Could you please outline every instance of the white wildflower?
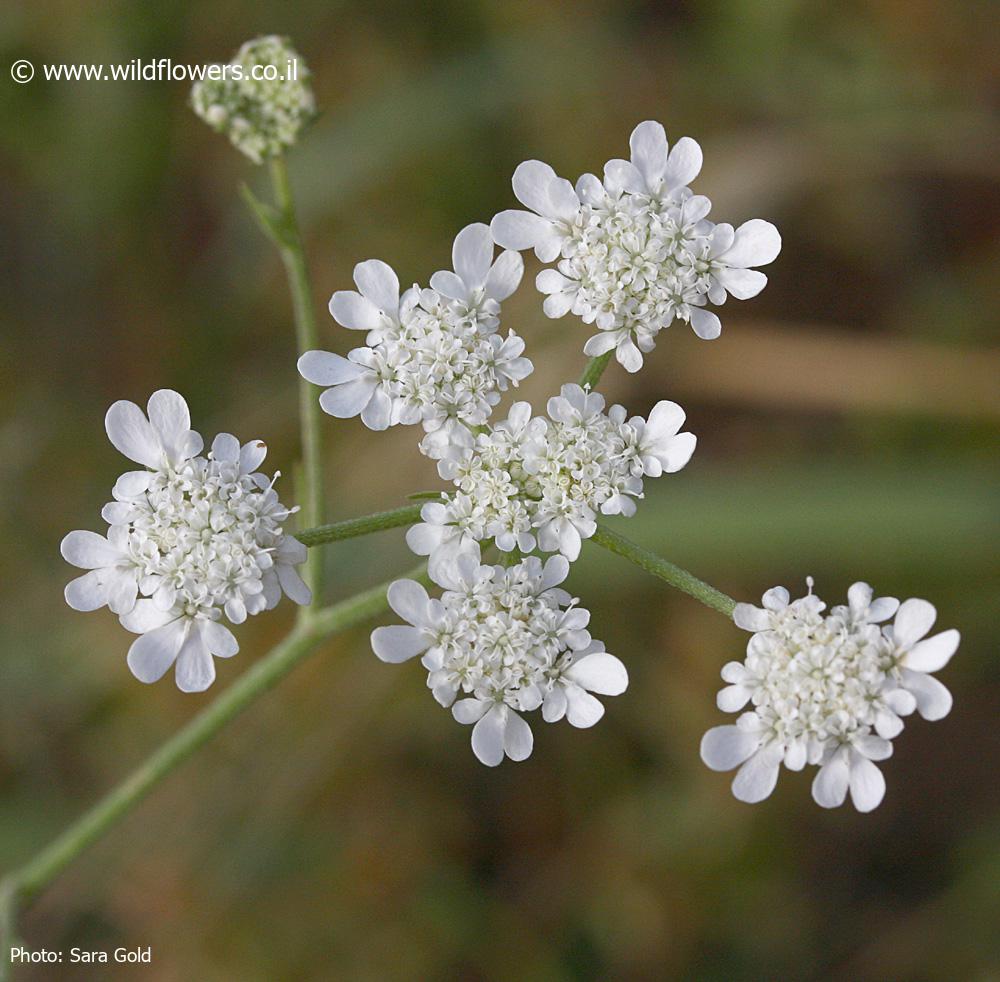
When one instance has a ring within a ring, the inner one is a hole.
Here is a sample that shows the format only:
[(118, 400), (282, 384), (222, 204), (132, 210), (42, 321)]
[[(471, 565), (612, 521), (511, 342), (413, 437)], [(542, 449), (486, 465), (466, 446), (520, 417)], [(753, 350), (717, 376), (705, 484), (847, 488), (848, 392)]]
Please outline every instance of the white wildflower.
[(711, 202), (686, 187), (700, 172), (703, 152), (695, 141), (685, 136), (670, 150), (663, 126), (648, 120), (638, 125), (630, 136), (631, 159), (607, 162), (603, 182), (591, 174), (582, 175), (575, 187), (540, 161), (527, 161), (518, 166), (513, 177), (514, 194), (531, 211), (509, 210), (494, 217), (491, 227), (495, 240), (503, 247), (520, 250), (532, 248), (543, 263), (558, 262), (556, 268), (541, 271), (535, 285), (547, 297), (543, 305), (546, 315), (557, 318), (571, 312), (599, 329), (583, 348), (592, 357), (614, 350), (618, 361), (631, 373), (643, 365), (643, 354), (653, 350), (657, 333), (675, 320), (687, 321), (702, 339), (717, 338), (722, 329), (718, 315), (704, 308), (707, 303), (722, 304), (728, 295), (745, 300), (758, 294), (766, 283), (766, 276), (753, 268), (775, 260), (782, 242), (774, 225), (754, 219), (737, 228), (707, 220)]
[[(706, 764), (717, 771), (739, 767), (732, 789), (738, 799), (752, 803), (768, 797), (775, 786), (780, 765), (799, 771), (807, 764), (820, 766), (812, 786), (813, 797), (823, 808), (841, 805), (849, 791), (855, 807), (864, 813), (878, 806), (885, 792), (885, 779), (875, 763), (892, 754), (891, 740), (903, 730), (902, 718), (916, 710), (927, 720), (938, 720), (950, 712), (951, 696), (947, 689), (929, 674), (943, 668), (957, 649), (960, 633), (951, 629), (925, 639), (936, 618), (935, 608), (925, 600), (873, 599), (871, 586), (860, 582), (849, 588), (847, 605), (835, 607), (824, 615), (825, 604), (811, 593), (793, 601), (782, 586), (766, 592), (762, 608), (739, 603), (734, 610), (734, 623), (752, 633), (744, 663), (729, 662), (721, 675), (730, 684), (718, 694), (719, 709), (735, 713), (751, 704), (735, 724), (713, 728), (702, 738), (701, 755)], [(893, 625), (878, 626), (895, 615)]]
[(615, 405), (605, 412), (603, 396), (570, 383), (547, 403), (548, 418), (532, 417), (529, 403), (514, 403), (507, 419), (466, 440), (455, 440), (443, 448), (421, 445), (427, 453), (442, 450), (438, 467), (441, 478), (452, 481), (456, 490), (423, 507), (422, 522), (410, 529), (406, 540), (416, 554), (429, 556), (432, 572), (454, 563), (459, 555), (478, 552), (478, 543), (492, 539), (503, 552), (539, 550), (560, 553), (572, 562), (579, 556), (582, 541), (595, 533), (597, 514), (632, 516), (636, 510), (635, 500), (643, 496), (643, 478), (679, 471), (691, 457), (697, 441), (693, 434), (678, 432), (686, 419), (683, 409), (673, 402), (658, 402), (647, 421), (638, 416), (627, 419), (625, 408)]
[(523, 356), (524, 341), (511, 330), (505, 338), (499, 334), (500, 303), (516, 289), (524, 269), (520, 255), (505, 251), (494, 261), (494, 245), (487, 226), (481, 223), (468, 226), (455, 238), (453, 257), (455, 270), (434, 273), (429, 290), (414, 286), (400, 295), (399, 279), (389, 265), (373, 259), (357, 265), (354, 276), (359, 292), (341, 291), (332, 295), (330, 313), (344, 328), (367, 331), (367, 346), (353, 350), (346, 358), (324, 351), (309, 351), (299, 359), (299, 372), (311, 382), (326, 387), (319, 400), (324, 411), (340, 419), (360, 415), (366, 426), (377, 431), (392, 425), (421, 423), (428, 433), (444, 428), (444, 442), (455, 427), (484, 425), (503, 392), (529, 375), (533, 364)]
[(128, 666), (139, 680), (153, 683), (174, 664), (177, 686), (186, 692), (207, 689), (215, 677), (213, 657), (229, 657), (239, 650), (235, 637), (219, 620), (223, 613), (234, 624), (277, 604), (283, 592), (298, 604), (309, 604), (311, 595), (294, 567), (307, 559), (305, 547), (281, 528), (292, 511), (281, 505), (271, 480), (257, 471), (267, 452), (261, 440), (242, 444), (231, 434), (218, 434), (207, 456), (201, 456), (202, 437), (190, 428), (190, 415), (184, 399), (176, 392), (160, 389), (148, 401), (148, 418), (137, 405), (126, 401), (115, 402), (106, 415), (106, 430), (115, 448), (146, 469), (126, 472), (117, 481), (102, 515), (110, 527), (105, 537), (89, 531), (73, 531), (64, 538), (60, 549), (67, 562), (89, 571), (66, 586), (66, 600), (73, 609), (88, 611), (107, 605), (130, 631), (140, 634), (128, 653)]
[(408, 579), (394, 582), (387, 593), (391, 608), (408, 623), (374, 630), (372, 648), (381, 660), (397, 664), (420, 655), (434, 697), (462, 723), (474, 724), (471, 741), (474, 753), (482, 763), (496, 767), (505, 756), (517, 761), (529, 757), (533, 746), (532, 730), (520, 714), (542, 707), (543, 719), (552, 723), (565, 716), (573, 726), (588, 727), (599, 721), (605, 709), (593, 694), (618, 695), (626, 690), (628, 677), (623, 665), (586, 631), (590, 615), (558, 585), (566, 578), (570, 564), (562, 557), (550, 557), (544, 565), (532, 556), (511, 567), (481, 566), (473, 557), (463, 557), (450, 574), (436, 579), (446, 589), (440, 599), (431, 599), (421, 585)]
[(302, 128), (314, 118), (316, 112), (315, 101), (309, 82), (310, 73), (303, 60), (287, 39), (273, 35), (256, 38), (243, 44), (229, 64), (210, 66), (220, 77), (206, 77), (192, 86), (191, 106), (213, 129), (228, 136), (234, 146), (256, 163), (281, 155), (295, 143)]

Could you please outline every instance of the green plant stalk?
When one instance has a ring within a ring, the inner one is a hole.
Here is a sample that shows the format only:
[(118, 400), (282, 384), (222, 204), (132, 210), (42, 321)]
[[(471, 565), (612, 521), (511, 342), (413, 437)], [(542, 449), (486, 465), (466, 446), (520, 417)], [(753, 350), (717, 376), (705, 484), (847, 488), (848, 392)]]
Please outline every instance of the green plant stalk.
[(672, 586), (691, 596), (707, 606), (731, 618), (736, 601), (693, 575), (687, 571), (602, 525), (599, 525), (591, 541), (628, 560)]
[[(305, 253), (296, 215), (285, 159), (279, 155), (270, 162), (270, 170), (277, 208), (270, 221), (259, 219), (279, 249), (285, 268), (292, 299), (298, 354), (317, 348), (317, 329), (313, 299)], [(319, 525), (323, 522), (322, 454), (320, 409), (315, 388), (303, 378), (298, 376), (302, 467), (302, 486), (295, 489), (301, 506), (300, 525), (308, 528)], [(322, 556), (311, 553), (304, 571), (304, 578), (312, 592), (315, 604), (322, 596)], [(300, 617), (306, 619), (311, 615), (315, 606), (300, 607)]]
[(595, 389), (605, 370), (614, 354), (614, 349), (604, 354), (590, 359), (586, 366), (579, 383), (581, 387)]
[[(0, 980), (8, 976), (10, 948), (18, 909), (36, 897), (82, 853), (139, 804), (156, 787), (241, 712), (285, 677), (327, 637), (370, 619), (388, 608), (386, 593), (389, 583), (383, 583), (337, 604), (316, 611), (308, 621), (297, 625), (290, 634), (157, 750), (131, 774), (31, 860), (8, 875), (0, 886), (0, 928), (4, 933)], [(427, 582), (425, 563), (403, 576)]]
[(385, 511), (304, 530), (296, 533), (296, 538), (308, 547), (320, 545), (360, 536), (384, 530), (412, 524), (419, 521), (422, 505), (417, 503)]

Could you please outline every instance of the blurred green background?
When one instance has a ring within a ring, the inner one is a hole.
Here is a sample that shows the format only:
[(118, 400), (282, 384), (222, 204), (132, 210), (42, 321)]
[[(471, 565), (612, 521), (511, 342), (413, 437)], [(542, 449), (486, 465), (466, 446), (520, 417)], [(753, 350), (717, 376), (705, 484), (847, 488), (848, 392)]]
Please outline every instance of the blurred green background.
[[(290, 619), (287, 608), (240, 629), (242, 651), (203, 697), (135, 683), (124, 664), (129, 638), (108, 611), (81, 616), (64, 607), (59, 539), (70, 528), (101, 528), (98, 512), (123, 464), (102, 433), (106, 406), (168, 385), (187, 395), (199, 430), (267, 439), (270, 465), (290, 474), (296, 450), (295, 375), (289, 304), (279, 260), (245, 213), (236, 189), (266, 177), (190, 113), (184, 82), (11, 83), (10, 62), (225, 61), (243, 40), (267, 31), (290, 34), (312, 69), (322, 116), (290, 161), (310, 253), (324, 346), (346, 353), (353, 341), (323, 310), (361, 258), (383, 257), (412, 283), (447, 265), (453, 233), (514, 203), (508, 179), (519, 160), (538, 156), (571, 178), (625, 152), (631, 127), (648, 117), (701, 141), (707, 162), (695, 189), (712, 197), (716, 219), (771, 218), (785, 246), (759, 299), (725, 307), (723, 338), (708, 345), (677, 324), (634, 378), (610, 369), (604, 389), (640, 413), (665, 396), (685, 405), (700, 449), (683, 473), (653, 484), (637, 518), (616, 526), (742, 599), (815, 575), (819, 594), (835, 603), (858, 577), (893, 595), (929, 597), (964, 644), (941, 678), (956, 694), (953, 714), (935, 725), (913, 718), (885, 766), (889, 794), (873, 815), (821, 811), (809, 798), (809, 776), (784, 773), (770, 801), (746, 807), (697, 759), (700, 734), (724, 719), (713, 704), (721, 665), (741, 653), (745, 637), (717, 615), (591, 546), (569, 580), (593, 612), (593, 632), (629, 665), (631, 688), (589, 732), (537, 722), (533, 757), (489, 771), (472, 758), (468, 732), (432, 701), (419, 666), (385, 667), (372, 656), (364, 629), (336, 639), (236, 722), (73, 867), (23, 917), (22, 936), (31, 948), (153, 946), (152, 967), (82, 972), (23, 971), (21, 977), (175, 980), (1000, 979), (997, 939), (1000, 862), (995, 618), (997, 599), (998, 262), (1000, 218), (995, 7), (987, 3), (647, 2), (239, 3), (7, 2), (0, 23), (0, 284), (0, 474), (3, 480), (0, 726), (0, 867), (21, 863), (266, 651)], [(351, 517), (440, 484), (406, 428), (375, 436), (355, 421), (326, 420), (330, 518)], [(537, 404), (582, 368), (585, 326), (542, 317), (530, 259), (524, 288), (504, 308), (538, 368), (523, 392)], [(392, 575), (411, 563), (400, 531), (326, 549), (333, 598)]]

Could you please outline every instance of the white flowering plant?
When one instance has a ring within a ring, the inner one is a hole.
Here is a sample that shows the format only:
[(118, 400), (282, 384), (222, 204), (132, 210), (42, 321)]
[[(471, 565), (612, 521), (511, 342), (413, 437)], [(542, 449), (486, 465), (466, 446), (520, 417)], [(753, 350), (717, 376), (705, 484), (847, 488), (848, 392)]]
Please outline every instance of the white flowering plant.
[[(879, 767), (912, 713), (937, 721), (951, 709), (950, 693), (935, 677), (959, 646), (954, 629), (927, 637), (937, 613), (925, 600), (877, 598), (863, 581), (850, 587), (846, 604), (828, 608), (811, 590), (796, 601), (780, 586), (766, 592), (761, 607), (740, 603), (602, 523), (607, 516), (634, 516), (652, 479), (682, 472), (697, 448), (681, 405), (663, 398), (643, 416), (607, 402), (597, 387), (613, 357), (628, 373), (638, 372), (672, 323), (686, 321), (701, 340), (718, 339), (722, 326), (715, 307), (756, 296), (768, 282), (759, 268), (777, 259), (782, 240), (771, 222), (714, 223), (709, 199), (689, 187), (701, 170), (702, 151), (689, 136), (670, 146), (661, 123), (642, 121), (631, 133), (628, 156), (570, 182), (536, 159), (513, 171), (513, 192), (523, 206), (462, 228), (454, 239), (452, 267), (404, 290), (392, 267), (374, 258), (356, 264), (353, 290), (337, 289), (328, 303), (332, 321), (364, 342), (343, 355), (320, 349), (309, 280), (284, 157), (315, 112), (306, 66), (285, 40), (270, 37), (247, 42), (231, 64), (299, 64), (295, 80), (196, 85), (191, 101), (196, 112), (272, 175), (273, 204), (244, 191), (253, 214), (284, 260), (292, 296), (298, 353), (302, 461), (295, 508), (281, 504), (273, 478), (261, 472), (266, 444), (220, 433), (206, 452), (182, 395), (165, 388), (150, 395), (146, 411), (130, 401), (115, 402), (104, 421), (110, 442), (138, 468), (119, 475), (101, 512), (106, 531), (71, 531), (61, 543), (64, 559), (84, 571), (65, 587), (66, 602), (78, 611), (107, 607), (135, 636), (125, 662), (137, 680), (151, 684), (171, 671), (182, 692), (203, 692), (216, 681), (216, 661), (238, 654), (233, 627), (289, 598), (300, 610), (289, 636), (229, 687), (134, 775), (13, 878), (7, 904), (28, 899), (190, 753), (333, 633), (391, 610), (403, 622), (374, 628), (373, 655), (393, 665), (419, 659), (433, 699), (471, 729), (472, 753), (487, 766), (528, 758), (535, 742), (527, 714), (590, 728), (606, 713), (601, 698), (625, 694), (630, 679), (623, 659), (593, 637), (590, 613), (566, 587), (587, 541), (617, 554), (751, 631), (744, 660), (725, 663), (718, 709), (741, 716), (704, 734), (700, 756), (714, 771), (738, 768), (732, 790), (740, 801), (758, 802), (773, 792), (780, 768), (816, 767), (812, 797), (825, 808), (851, 799), (858, 811), (871, 811), (886, 793)], [(401, 507), (324, 525), (322, 414), (374, 431), (417, 425), (416, 450), (435, 462), (443, 487)], [(503, 304), (521, 286), (527, 249), (545, 266), (534, 279), (545, 315), (591, 326), (579, 345), (590, 361), (537, 411), (511, 393), (533, 372), (523, 337), (503, 325)], [(420, 562), (410, 574), (332, 605), (324, 605), (319, 547), (392, 527), (408, 527), (405, 540)], [(614, 649), (613, 624), (600, 630)]]

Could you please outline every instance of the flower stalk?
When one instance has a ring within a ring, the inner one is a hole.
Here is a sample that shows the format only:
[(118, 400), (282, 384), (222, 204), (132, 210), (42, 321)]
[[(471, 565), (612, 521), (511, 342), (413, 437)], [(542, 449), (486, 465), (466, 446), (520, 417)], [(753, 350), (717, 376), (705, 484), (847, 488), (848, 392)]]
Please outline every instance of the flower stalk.
[[(417, 503), (397, 508), (304, 530), (296, 534), (296, 538), (306, 546), (311, 547), (361, 536), (388, 529), (410, 525), (420, 520), (422, 504)], [(440, 497), (435, 493), (434, 498)]]
[[(268, 162), (275, 199), (275, 206), (259, 201), (247, 187), (242, 188), (243, 196), (262, 230), (278, 249), (285, 267), (292, 300), (298, 355), (317, 347), (317, 328), (310, 281), (303, 243), (297, 220), (285, 158), (279, 155)], [(300, 524), (307, 528), (319, 525), (323, 519), (322, 492), (322, 449), (319, 405), (308, 382), (300, 376), (298, 380), (301, 454), (302, 452), (301, 487), (296, 489), (301, 507)], [(322, 561), (319, 555), (310, 555), (304, 571), (304, 578), (313, 593), (314, 602), (320, 597), (322, 588)], [(311, 617), (312, 606), (300, 609), (300, 617)]]
[[(7, 978), (10, 943), (18, 909), (29, 903), (90, 846), (130, 812), (172, 772), (216, 735), (225, 725), (285, 677), (331, 635), (353, 627), (388, 609), (386, 594), (389, 583), (383, 583), (339, 603), (314, 612), (309, 621), (297, 625), (290, 634), (164, 744), (114, 789), (26, 864), (8, 875), (0, 886), (0, 926), (4, 931), (4, 954), (0, 962), (0, 979)], [(416, 580), (425, 580), (424, 564), (404, 575)]]
[(731, 619), (736, 601), (693, 575), (687, 571), (604, 526), (599, 524), (592, 540), (604, 548), (630, 561), (660, 579)]

